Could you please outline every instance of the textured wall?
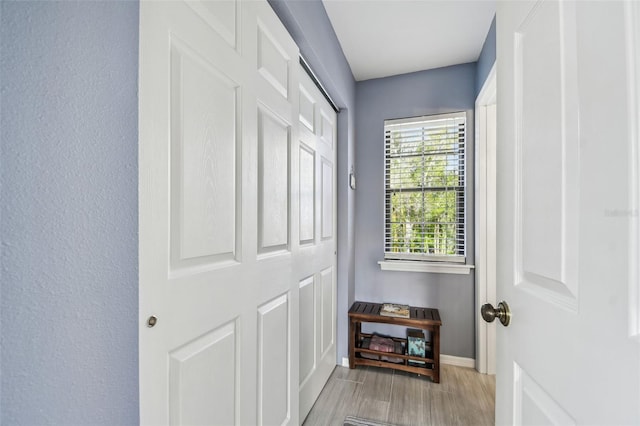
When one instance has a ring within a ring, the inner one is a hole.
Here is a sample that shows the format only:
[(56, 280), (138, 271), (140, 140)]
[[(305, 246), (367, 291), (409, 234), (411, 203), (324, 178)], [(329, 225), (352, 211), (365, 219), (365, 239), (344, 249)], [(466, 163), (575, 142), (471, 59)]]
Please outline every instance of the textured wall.
[(486, 37), (479, 57), (477, 63), (475, 90), (476, 97), (478, 95), (496, 59), (496, 17), (494, 17)]
[(137, 314), (138, 310), (137, 247), (137, 115), (138, 2), (55, 2), (1, 1), (1, 11), (1, 203), (0, 235), (2, 240), (1, 339), (1, 422), (6, 425), (83, 424), (125, 425), (138, 423), (138, 357)]
[(337, 293), (337, 343), (338, 361), (347, 356), (348, 332), (347, 312), (354, 299), (355, 290), (354, 281), (354, 254), (355, 229), (354, 225), (355, 195), (348, 187), (348, 174), (354, 162), (354, 151), (355, 141), (354, 132), (355, 110), (355, 81), (321, 1), (317, 0), (269, 0), (270, 4), (298, 45), (301, 52), (334, 100), (341, 109), (338, 119), (337, 185), (338, 189), (337, 198), (338, 242)]
[(473, 111), (475, 99), (475, 86), (476, 64), (472, 63), (438, 69), (358, 82), (356, 93), (356, 141), (358, 180), (356, 195), (356, 299), (377, 302), (389, 301), (438, 308), (443, 319), (441, 352), (447, 355), (475, 358), (474, 315), (474, 275), (455, 275), (428, 273), (381, 271), (377, 262), (384, 258), (384, 143), (383, 132), (384, 120), (465, 110), (471, 112), (470, 119), (467, 123), (467, 194), (468, 200), (467, 257), (471, 263), (474, 258), (473, 242)]

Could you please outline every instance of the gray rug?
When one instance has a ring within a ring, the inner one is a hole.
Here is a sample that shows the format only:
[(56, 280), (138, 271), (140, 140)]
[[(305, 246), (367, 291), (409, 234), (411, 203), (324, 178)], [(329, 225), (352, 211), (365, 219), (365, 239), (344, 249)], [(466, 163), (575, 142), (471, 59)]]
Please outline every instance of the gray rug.
[(352, 416), (347, 416), (344, 421), (343, 426), (394, 426), (387, 423), (383, 423), (358, 417)]

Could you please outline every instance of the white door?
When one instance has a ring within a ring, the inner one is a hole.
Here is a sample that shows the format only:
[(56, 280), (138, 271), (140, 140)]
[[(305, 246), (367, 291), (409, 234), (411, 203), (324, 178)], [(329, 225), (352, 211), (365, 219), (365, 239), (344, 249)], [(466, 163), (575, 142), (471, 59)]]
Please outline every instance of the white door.
[[(299, 281), (295, 255), (299, 246), (298, 183), (298, 49), (266, 1), (183, 1), (140, 2), (140, 148), (139, 152), (140, 278), (140, 415), (142, 424), (275, 425), (298, 424), (298, 295)], [(145, 325), (151, 315), (158, 317), (154, 328)]]
[(638, 262), (638, 157), (639, 7), (638, 2), (560, 2), (550, 0), (534, 2), (498, 2), (497, 22), (498, 96), (497, 198), (498, 300), (507, 300), (513, 316), (509, 327), (498, 326), (496, 420), (498, 424), (564, 425), (577, 424), (619, 425), (640, 423), (639, 289)]
[(300, 420), (304, 420), (336, 365), (336, 206), (336, 149), (337, 119), (336, 114), (309, 77), (301, 70), (299, 103), (300, 139), (299, 151), (300, 201), (300, 219), (299, 252), (296, 257), (297, 274), (300, 280), (299, 306), (300, 316), (299, 339), (300, 349), (299, 354)]

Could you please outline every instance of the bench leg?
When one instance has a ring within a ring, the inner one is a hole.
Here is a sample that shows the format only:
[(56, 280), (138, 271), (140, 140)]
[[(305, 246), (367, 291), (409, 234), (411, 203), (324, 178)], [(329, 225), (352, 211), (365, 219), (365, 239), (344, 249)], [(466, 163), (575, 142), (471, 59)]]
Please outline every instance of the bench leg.
[(356, 326), (354, 321), (350, 319), (349, 324), (349, 368), (354, 370), (355, 366), (355, 354), (356, 332)]
[(440, 326), (435, 326), (432, 331), (433, 335), (433, 342), (434, 346), (433, 350), (434, 362), (434, 373), (433, 380), (436, 384), (440, 382)]

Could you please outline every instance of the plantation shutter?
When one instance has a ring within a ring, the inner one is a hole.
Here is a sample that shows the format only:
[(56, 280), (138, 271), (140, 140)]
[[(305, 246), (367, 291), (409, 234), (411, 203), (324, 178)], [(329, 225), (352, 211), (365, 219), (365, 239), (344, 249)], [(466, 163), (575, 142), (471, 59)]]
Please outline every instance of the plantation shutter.
[(422, 260), (456, 262), (465, 262), (465, 174), (466, 116), (464, 112), (385, 121), (385, 259)]

